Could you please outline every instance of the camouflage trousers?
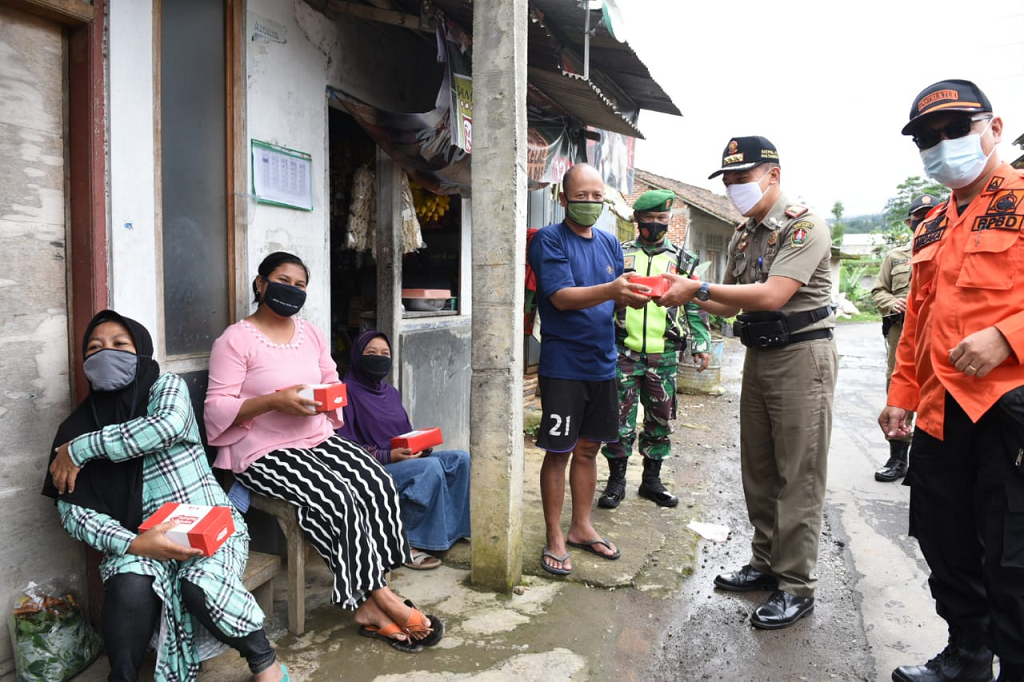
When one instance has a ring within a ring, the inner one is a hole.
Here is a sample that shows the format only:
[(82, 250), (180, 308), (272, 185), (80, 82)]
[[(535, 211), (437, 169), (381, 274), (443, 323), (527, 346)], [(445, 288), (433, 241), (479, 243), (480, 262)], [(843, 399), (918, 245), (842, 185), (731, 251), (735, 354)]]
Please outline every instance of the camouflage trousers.
[(603, 454), (610, 459), (630, 457), (637, 437), (637, 405), (642, 404), (644, 408), (644, 427), (639, 435), (639, 451), (642, 456), (654, 460), (662, 460), (669, 456), (671, 447), (669, 437), (672, 432), (670, 421), (676, 417), (676, 394), (677, 352), (640, 353), (620, 349), (617, 364), (617, 380), (619, 403), (619, 439), (617, 443), (607, 443), (603, 448)]

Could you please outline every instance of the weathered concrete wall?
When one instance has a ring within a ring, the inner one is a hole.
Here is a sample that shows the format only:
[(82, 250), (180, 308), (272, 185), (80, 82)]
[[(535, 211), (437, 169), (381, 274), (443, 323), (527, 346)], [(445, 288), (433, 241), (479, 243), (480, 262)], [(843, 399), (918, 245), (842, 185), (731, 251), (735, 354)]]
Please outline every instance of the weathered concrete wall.
[(5, 264), (0, 280), (0, 457), (0, 547), (0, 602), (6, 616), (0, 620), (0, 675), (10, 671), (14, 666), (6, 611), (15, 591), (29, 580), (42, 581), (74, 573), (84, 577), (84, 553), (61, 528), (52, 501), (40, 495), (48, 454), (57, 427), (70, 411), (66, 270), (65, 185), (63, 118), (63, 41), (60, 27), (0, 5), (0, 248)]
[(414, 428), (440, 426), (445, 439), (444, 449), (470, 450), (470, 433), (469, 410), (471, 367), (471, 321), (467, 316), (436, 318), (432, 321), (405, 321), (401, 338), (401, 375), (402, 397)]

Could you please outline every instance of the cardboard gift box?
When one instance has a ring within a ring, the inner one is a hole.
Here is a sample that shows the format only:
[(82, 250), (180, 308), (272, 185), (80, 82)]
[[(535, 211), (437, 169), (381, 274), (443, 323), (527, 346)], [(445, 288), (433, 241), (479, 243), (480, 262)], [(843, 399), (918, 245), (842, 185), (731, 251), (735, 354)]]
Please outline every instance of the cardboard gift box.
[(403, 447), (409, 448), (413, 453), (439, 445), (443, 444), (443, 439), (440, 427), (433, 427), (424, 429), (417, 429), (395, 437), (391, 439), (391, 449)]
[(168, 502), (163, 505), (140, 525), (139, 531), (143, 532), (165, 521), (173, 521), (177, 524), (165, 533), (170, 540), (184, 546), (201, 549), (206, 556), (211, 556), (234, 532), (235, 528), (229, 507), (215, 506), (193, 505)]
[(630, 277), (630, 283), (639, 284), (648, 288), (649, 292), (642, 292), (652, 297), (658, 297), (664, 295), (669, 290), (669, 281), (658, 274), (657, 276), (636, 276)]
[(306, 388), (299, 391), (299, 395), (307, 399), (319, 401), (321, 404), (312, 411), (324, 412), (342, 408), (347, 405), (347, 389), (344, 383), (334, 383), (332, 384), (325, 384), (311, 385)]

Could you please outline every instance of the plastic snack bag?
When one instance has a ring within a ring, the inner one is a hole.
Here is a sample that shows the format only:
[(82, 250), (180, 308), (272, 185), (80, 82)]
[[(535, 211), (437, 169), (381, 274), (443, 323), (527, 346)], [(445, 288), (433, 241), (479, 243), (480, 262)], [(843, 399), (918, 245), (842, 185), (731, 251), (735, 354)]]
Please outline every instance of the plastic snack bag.
[(14, 599), (9, 622), (18, 680), (22, 682), (64, 682), (86, 668), (102, 650), (102, 640), (89, 623), (72, 590), (57, 590), (51, 585), (41, 585), (31, 582)]

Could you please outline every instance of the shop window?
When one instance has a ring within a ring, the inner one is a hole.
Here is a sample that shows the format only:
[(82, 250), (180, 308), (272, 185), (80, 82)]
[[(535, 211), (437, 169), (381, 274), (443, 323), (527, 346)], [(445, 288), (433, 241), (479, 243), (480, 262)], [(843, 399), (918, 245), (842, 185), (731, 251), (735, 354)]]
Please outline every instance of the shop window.
[[(331, 336), (332, 354), (342, 372), (348, 366), (351, 345), (360, 332), (377, 326), (377, 263), (374, 252), (378, 232), (377, 217), (376, 145), (351, 115), (332, 107), (329, 111), (330, 196), (332, 292), (332, 313)], [(409, 204), (404, 211), (405, 254), (401, 261), (403, 290), (416, 298), (403, 299), (404, 319), (458, 315), (461, 309), (460, 296), (463, 240), (462, 227), (462, 201), (459, 195), (435, 195), (409, 179), (407, 196)], [(415, 213), (416, 225), (410, 221)]]
[[(355, 221), (365, 221), (368, 230), (375, 229), (376, 219), (375, 179), (377, 147), (350, 115), (329, 107), (330, 234), (331, 254), (331, 340), (332, 354), (342, 373), (349, 364), (349, 348), (361, 330), (375, 327), (377, 267), (370, 249), (352, 247), (358, 240), (354, 235), (351, 240), (348, 229), (353, 209), (357, 211)], [(353, 201), (354, 193), (363, 194), (368, 194)]]
[(436, 195), (412, 182), (411, 186), (414, 208), (419, 224), (424, 247), (404, 255), (402, 277), (404, 318), (436, 315), (453, 315), (459, 312), (460, 271), (462, 240), (462, 201), (459, 195)]

